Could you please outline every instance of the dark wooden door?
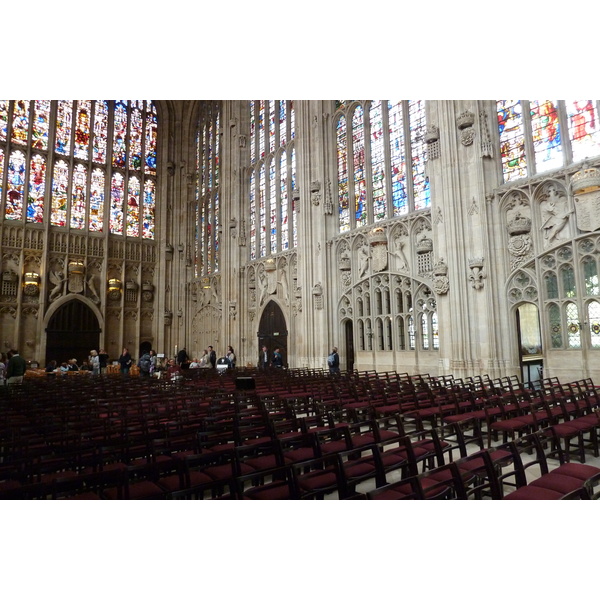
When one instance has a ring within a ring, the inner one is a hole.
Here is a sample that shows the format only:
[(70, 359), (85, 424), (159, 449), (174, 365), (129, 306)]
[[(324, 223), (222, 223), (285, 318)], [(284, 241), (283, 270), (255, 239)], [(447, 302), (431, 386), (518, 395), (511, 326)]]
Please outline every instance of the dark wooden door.
[(349, 319), (345, 324), (345, 342), (346, 364), (346, 370), (352, 372), (354, 369), (355, 356), (354, 355), (353, 327), (353, 322)]
[(83, 360), (87, 360), (92, 349), (99, 351), (100, 330), (98, 321), (92, 310), (81, 302), (74, 300), (58, 309), (51, 319), (46, 330), (47, 335), (46, 352), (46, 364), (51, 360), (57, 360), (58, 364), (76, 357), (79, 366)]
[(258, 361), (260, 350), (264, 344), (268, 348), (270, 358), (276, 346), (280, 349), (283, 359), (284, 366), (288, 365), (287, 346), (287, 340), (288, 334), (286, 322), (283, 313), (277, 303), (270, 301), (265, 308), (262, 314), (257, 334), (258, 338), (258, 344), (255, 363)]

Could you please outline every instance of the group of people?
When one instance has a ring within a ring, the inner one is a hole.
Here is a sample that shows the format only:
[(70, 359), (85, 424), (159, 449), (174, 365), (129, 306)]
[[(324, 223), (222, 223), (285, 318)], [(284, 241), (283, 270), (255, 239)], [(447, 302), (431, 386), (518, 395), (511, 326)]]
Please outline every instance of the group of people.
[(5, 385), (11, 385), (17, 383), (21, 383), (25, 374), (27, 367), (27, 363), (20, 355), (18, 349), (11, 349), (8, 354), (0, 353), (0, 386)]
[[(185, 347), (178, 352), (174, 363), (182, 369), (209, 368), (216, 368), (217, 364), (217, 355), (212, 345), (209, 345), (203, 352), (203, 353), (199, 360), (197, 357), (190, 358)], [(235, 368), (236, 364), (236, 355), (232, 346), (228, 345), (225, 357), (228, 368)]]
[(260, 369), (265, 370), (269, 368), (269, 367), (273, 367), (278, 369), (283, 368), (283, 357), (280, 348), (278, 347), (275, 348), (271, 357), (269, 356), (269, 352), (267, 346), (263, 345), (260, 352), (259, 361), (258, 365)]
[[(70, 371), (90, 371), (94, 375), (105, 374), (107, 370), (109, 355), (103, 348), (99, 352), (94, 349), (90, 353), (87, 361), (83, 361), (81, 365), (77, 365), (77, 360), (73, 358), (58, 365), (57, 360), (51, 360), (45, 368), (47, 374), (60, 374), (65, 375)], [(175, 358), (168, 361), (166, 371), (167, 376), (170, 380), (180, 378), (182, 369), (210, 368), (215, 369), (217, 365), (217, 357), (213, 345), (204, 350), (200, 359), (195, 357), (190, 359), (185, 348), (180, 349)], [(0, 385), (22, 382), (28, 364), (19, 354), (18, 350), (13, 349), (6, 355), (0, 352)], [(270, 356), (267, 346), (263, 345), (260, 353), (258, 365), (260, 369), (265, 370), (271, 368), (279, 369), (283, 368), (283, 358), (280, 348), (276, 347)], [(152, 377), (159, 366), (157, 354), (154, 350), (149, 350), (141, 355), (137, 363), (141, 377)], [(133, 358), (127, 348), (123, 348), (118, 360), (121, 375), (127, 377), (134, 362)], [(340, 363), (337, 347), (333, 347), (328, 357), (327, 362), (330, 374), (338, 374), (340, 370)], [(229, 345), (224, 359), (218, 359), (226, 364), (228, 369), (236, 367), (236, 357), (233, 347)]]

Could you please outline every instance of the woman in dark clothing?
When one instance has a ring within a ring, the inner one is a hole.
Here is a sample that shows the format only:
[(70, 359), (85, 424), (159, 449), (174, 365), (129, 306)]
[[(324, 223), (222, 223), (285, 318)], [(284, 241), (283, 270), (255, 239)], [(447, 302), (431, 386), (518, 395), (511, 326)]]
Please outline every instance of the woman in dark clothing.
[(127, 348), (123, 348), (122, 354), (120, 356), (118, 360), (120, 367), (120, 371), (123, 377), (127, 377), (129, 374), (129, 370), (131, 366), (132, 362), (131, 356)]

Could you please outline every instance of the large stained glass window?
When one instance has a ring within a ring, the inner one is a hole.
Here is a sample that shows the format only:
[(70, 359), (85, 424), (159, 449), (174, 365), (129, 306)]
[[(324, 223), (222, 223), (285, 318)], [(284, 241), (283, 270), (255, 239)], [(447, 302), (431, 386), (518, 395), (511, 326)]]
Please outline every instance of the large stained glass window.
[(572, 162), (582, 161), (589, 157), (600, 155), (600, 123), (598, 117), (598, 100), (588, 100), (565, 101), (557, 100), (501, 100), (496, 102), (497, 110), (503, 180), (507, 182), (560, 168)]
[(368, 101), (364, 102), (338, 101), (336, 105), (335, 130), (337, 158), (337, 180), (339, 227), (340, 233), (389, 218), (403, 215), (412, 210), (420, 210), (430, 206), (430, 187), (425, 173), (426, 147), (424, 139), (426, 125), (424, 101)]
[(249, 244), (250, 256), (252, 260), (285, 251), (297, 245), (297, 224), (295, 206), (296, 162), (294, 145), (295, 133), (295, 119), (293, 101), (277, 100), (250, 101), (249, 109), (250, 123), (250, 139), (249, 143), (251, 169), (249, 175)]
[(203, 106), (200, 116), (198, 125), (196, 155), (198, 179), (196, 189), (197, 206), (196, 215), (196, 276), (208, 275), (219, 271), (220, 226), (221, 218), (220, 214), (219, 197), (220, 174), (219, 170), (220, 148), (220, 106), (218, 102), (207, 103)]
[(5, 219), (41, 224), (48, 221), (51, 226), (96, 232), (107, 232), (130, 237), (154, 239), (156, 176), (157, 118), (155, 105), (148, 101), (60, 100), (0, 101), (0, 172), (0, 208)]

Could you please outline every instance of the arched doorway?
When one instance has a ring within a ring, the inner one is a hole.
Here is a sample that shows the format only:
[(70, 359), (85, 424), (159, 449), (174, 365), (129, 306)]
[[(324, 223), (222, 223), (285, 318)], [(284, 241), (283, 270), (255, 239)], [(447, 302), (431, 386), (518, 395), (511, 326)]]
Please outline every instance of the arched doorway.
[(287, 351), (287, 339), (288, 333), (285, 318), (281, 309), (277, 303), (271, 300), (266, 306), (262, 314), (257, 335), (258, 337), (257, 358), (261, 349), (264, 344), (269, 351), (269, 356), (272, 356), (273, 350), (277, 347), (279, 348), (283, 358), (283, 363), (286, 367), (288, 362)]
[(519, 356), (523, 383), (530, 383), (535, 386), (539, 385), (540, 381), (543, 377), (543, 360), (539, 314), (537, 306), (531, 303), (523, 303), (517, 308), (516, 315), (519, 350)]
[(47, 338), (46, 347), (46, 364), (51, 360), (56, 360), (59, 364), (75, 357), (80, 366), (83, 360), (87, 360), (92, 349), (99, 350), (100, 327), (96, 316), (90, 308), (78, 300), (72, 300), (59, 308), (51, 318), (46, 329)]

